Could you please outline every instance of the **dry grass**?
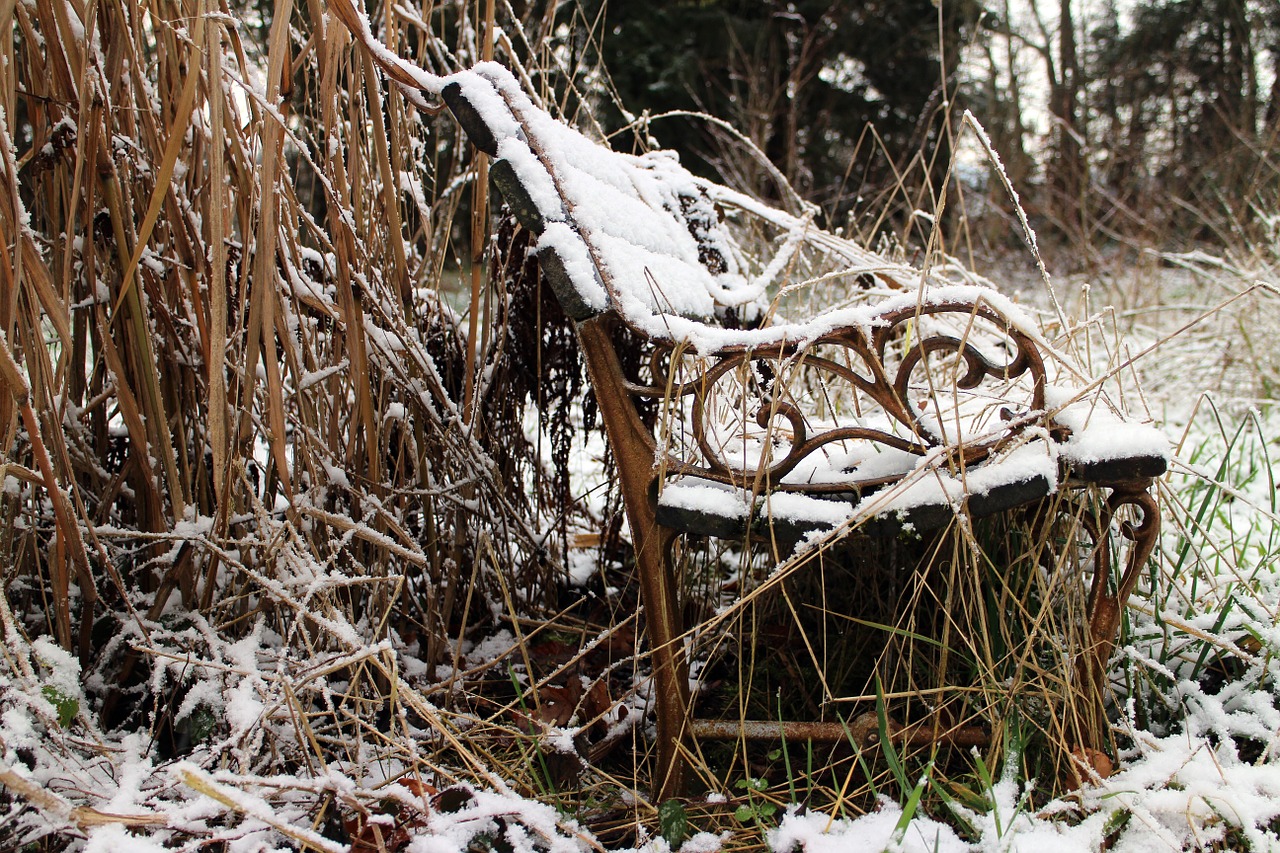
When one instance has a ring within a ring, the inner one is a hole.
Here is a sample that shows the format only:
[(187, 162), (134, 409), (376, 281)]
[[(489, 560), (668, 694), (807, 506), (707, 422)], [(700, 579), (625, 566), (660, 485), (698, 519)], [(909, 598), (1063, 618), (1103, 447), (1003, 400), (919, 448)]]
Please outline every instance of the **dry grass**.
[[(444, 783), (522, 777), (507, 752), (527, 740), (501, 707), (467, 708), (458, 640), (500, 622), (559, 611), (569, 522), (581, 513), (559, 494), (533, 505), (553, 475), (534, 458), (521, 424), (526, 401), (504, 386), (514, 340), (531, 332), (508, 323), (508, 293), (485, 287), (475, 415), (462, 417), (468, 348), (448, 289), (468, 251), (455, 237), (470, 179), (470, 154), (451, 121), (424, 116), (387, 85), (321, 3), (276, 2), (240, 15), (203, 1), (172, 4), (20, 2), (0, 9), (7, 33), (0, 79), (0, 216), (4, 224), (0, 422), (5, 430), (2, 552), (8, 637), (19, 677), (48, 678), (25, 639), (49, 635), (73, 654), (87, 682), (80, 722), (104, 744), (112, 731), (139, 730), (167, 757), (209, 750), (202, 763), (250, 774), (317, 772), (335, 761), (363, 779), (411, 772)], [(473, 33), (462, 4), (387, 13), (391, 46), (442, 72), (477, 60), (475, 44), (430, 39), (432, 28)], [(251, 734), (221, 716), (220, 688), (210, 693), (199, 725), (201, 683), (228, 689), (239, 680), (265, 713)], [(112, 763), (111, 751), (84, 744), (86, 761)], [(439, 682), (436, 666), (453, 665), (460, 675)], [(499, 753), (474, 726), (493, 727)], [(320, 797), (310, 812), (320, 822), (327, 808)], [(406, 678), (404, 660), (426, 679)]]

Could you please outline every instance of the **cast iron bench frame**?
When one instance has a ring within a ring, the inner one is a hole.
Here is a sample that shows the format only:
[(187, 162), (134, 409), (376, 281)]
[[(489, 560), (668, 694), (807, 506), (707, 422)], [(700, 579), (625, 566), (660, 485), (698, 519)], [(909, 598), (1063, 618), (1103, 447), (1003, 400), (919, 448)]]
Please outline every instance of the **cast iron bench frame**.
[[(652, 663), (657, 724), (656, 800), (661, 801), (683, 790), (689, 737), (752, 737), (753, 726), (693, 720), (672, 546), (680, 534), (734, 537), (768, 523), (767, 497), (785, 491), (856, 502), (887, 491), (903, 479), (902, 473), (850, 483), (786, 483), (786, 477), (805, 457), (836, 440), (877, 440), (918, 456), (941, 455), (946, 467), (978, 471), (986, 460), (1028, 436), (1066, 448), (1072, 434), (1045, 401), (1046, 377), (1043, 344), (1010, 319), (996, 295), (960, 290), (932, 301), (909, 299), (880, 313), (875, 323), (829, 328), (805, 341), (744, 342), (700, 354), (710, 367), (692, 381), (667, 374), (681, 342), (642, 331), (612, 301), (602, 310), (580, 292), (558, 251), (545, 247), (539, 256), (543, 273), (574, 324), (617, 469), (634, 547)], [(1002, 484), (961, 500), (921, 505), (864, 519), (860, 533), (895, 533), (908, 524), (920, 529), (941, 526), (961, 510), (973, 517), (1034, 505), (1060, 488), (1102, 487), (1110, 492), (1088, 526), (1095, 542), (1093, 578), (1088, 599), (1090, 651), (1083, 655), (1081, 680), (1085, 689), (1102, 690), (1106, 665), (1119, 629), (1121, 611), (1158, 539), (1161, 514), (1150, 489), (1168, 463), (1161, 453), (1143, 452), (1102, 461), (1058, 456), (1058, 475)], [(704, 388), (754, 363), (783, 363), (803, 358), (850, 383), (908, 429), (905, 434), (853, 428), (809, 436), (803, 417), (776, 398), (760, 410), (760, 426), (780, 420), (791, 428), (792, 443), (785, 457), (761, 470), (722, 459), (707, 439), (699, 399)], [(520, 156), (540, 158), (554, 185), (556, 165), (548, 159), (529, 111), (539, 109), (513, 92), (514, 79), (492, 64), (457, 76), (443, 89), (442, 97), (476, 148), (493, 158), (491, 178), (522, 225), (539, 236), (548, 224), (529, 186), (499, 148), (504, 139), (522, 146)], [(1006, 426), (980, 441), (951, 443), (920, 421), (920, 411), (906, 403), (911, 372), (926, 358), (941, 351), (963, 360), (967, 370), (945, 394), (976, 386), (987, 379), (1027, 378), (1032, 398), (1006, 414)], [(902, 328), (932, 315), (980, 318), (1008, 337), (1012, 353), (1000, 362), (961, 336), (925, 333), (890, 367), (886, 349), (901, 349)], [(660, 487), (675, 475), (739, 490), (758, 506), (737, 520), (661, 504)], [(672, 456), (642, 415), (643, 401), (665, 401), (693, 396), (693, 439), (704, 451), (698, 463)], [(766, 736), (839, 740), (848, 735), (841, 724), (774, 722), (754, 727)], [(649, 380), (627, 375), (619, 351), (622, 327), (640, 338), (651, 352)], [(1122, 574), (1114, 583), (1109, 531), (1120, 508), (1130, 507), (1118, 532), (1130, 541)], [(860, 373), (810, 354), (818, 345), (843, 347), (867, 370)], [(793, 540), (824, 525), (793, 521), (787, 535)], [(576, 230), (573, 205), (564, 199), (565, 221)], [(608, 287), (608, 272), (596, 260), (596, 273)], [(495, 118), (495, 104), (503, 104), (508, 112)]]

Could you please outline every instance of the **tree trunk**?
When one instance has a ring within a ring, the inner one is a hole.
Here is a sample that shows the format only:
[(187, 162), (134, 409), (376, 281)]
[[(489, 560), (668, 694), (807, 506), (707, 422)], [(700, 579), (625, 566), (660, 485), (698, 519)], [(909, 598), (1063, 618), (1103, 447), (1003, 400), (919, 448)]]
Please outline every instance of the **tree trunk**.
[(1071, 237), (1086, 236), (1084, 195), (1086, 170), (1083, 160), (1083, 148), (1080, 143), (1082, 128), (1079, 118), (1079, 94), (1081, 81), (1071, 0), (1060, 0), (1059, 35), (1060, 72), (1052, 91), (1051, 108), (1056, 125), (1052, 184), (1062, 205), (1063, 225)]

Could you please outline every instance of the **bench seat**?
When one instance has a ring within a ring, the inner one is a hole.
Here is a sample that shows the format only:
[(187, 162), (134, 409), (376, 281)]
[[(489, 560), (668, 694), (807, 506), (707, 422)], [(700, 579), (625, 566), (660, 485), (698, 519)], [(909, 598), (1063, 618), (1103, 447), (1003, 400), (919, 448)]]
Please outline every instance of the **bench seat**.
[(878, 537), (893, 537), (938, 530), (950, 524), (958, 515), (982, 518), (1033, 504), (1057, 492), (1057, 483), (1072, 481), (1097, 485), (1113, 477), (1119, 482), (1158, 477), (1167, 470), (1167, 460), (1161, 455), (1144, 454), (1090, 469), (1084, 475), (1065, 465), (1053, 476), (1023, 471), (1002, 472), (999, 465), (990, 466), (991, 472), (1002, 478), (984, 488), (973, 488), (973, 479), (963, 484), (950, 474), (936, 469), (914, 472), (914, 476), (931, 485), (916, 496), (910, 490), (911, 479), (905, 478), (898, 487), (883, 487), (865, 492), (827, 493), (820, 496), (776, 491), (753, 498), (748, 492), (714, 481), (689, 476), (667, 482), (657, 502), (657, 523), (690, 535), (726, 539), (771, 539), (787, 545), (817, 541), (810, 535), (852, 532)]
[[(691, 535), (735, 539), (751, 535), (790, 544), (816, 541), (814, 536), (855, 529), (861, 534), (882, 537), (927, 532), (947, 526), (959, 513), (978, 519), (1027, 505), (1076, 485), (1110, 485), (1153, 479), (1164, 474), (1168, 466), (1167, 446), (1161, 433), (1148, 425), (1122, 422), (1107, 413), (1097, 415), (1097, 424), (1089, 424), (1082, 412), (1070, 411), (1058, 419), (1077, 422), (1079, 430), (1062, 442), (1036, 440), (961, 472), (941, 460), (918, 457), (902, 451), (883, 450), (873, 455), (874, 464), (830, 473), (828, 479), (850, 485), (846, 490), (807, 495), (785, 480), (777, 487), (746, 489), (694, 476), (677, 476), (663, 480), (657, 500), (657, 522)], [(873, 484), (858, 489), (859, 476)], [(895, 479), (889, 484), (882, 482), (887, 474)]]

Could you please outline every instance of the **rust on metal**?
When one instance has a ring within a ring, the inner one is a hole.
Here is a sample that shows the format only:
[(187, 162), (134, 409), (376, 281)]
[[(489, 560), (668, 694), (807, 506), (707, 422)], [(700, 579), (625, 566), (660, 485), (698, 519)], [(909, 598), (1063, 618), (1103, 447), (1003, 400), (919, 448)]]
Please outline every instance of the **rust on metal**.
[[(694, 737), (701, 740), (726, 740), (807, 742), (836, 744), (845, 743), (862, 748), (873, 746), (881, 740), (879, 719), (874, 712), (866, 712), (848, 723), (836, 722), (734, 720), (692, 720), (691, 727)], [(888, 718), (886, 724), (890, 740), (897, 745), (922, 746), (938, 745), (955, 747), (988, 746), (991, 739), (991, 733), (981, 726), (962, 726), (919, 723), (907, 726)]]
[(1114, 592), (1109, 589), (1112, 578), (1112, 560), (1109, 541), (1103, 536), (1098, 536), (1094, 575), (1088, 601), (1089, 635), (1092, 645), (1091, 654), (1086, 656), (1086, 666), (1090, 669), (1085, 683), (1101, 697), (1105, 688), (1106, 667), (1119, 632), (1122, 611), (1158, 540), (1161, 523), (1159, 506), (1150, 491), (1150, 480), (1115, 485), (1099, 519), (1099, 531), (1109, 531), (1117, 512), (1124, 507), (1132, 507), (1141, 513), (1141, 519), (1135, 524), (1126, 520), (1119, 525), (1120, 533), (1131, 543), (1127, 551), (1124, 571), (1116, 582)]
[(627, 388), (627, 384), (614, 344), (609, 315), (599, 315), (577, 323), (577, 333), (599, 409), (616, 462), (624, 504), (632, 536), (647, 633), (651, 648), (657, 722), (658, 767), (655, 776), (656, 799), (660, 802), (682, 793), (685, 765), (680, 750), (690, 703), (687, 662), (682, 649), (683, 627), (670, 551), (676, 532), (657, 524), (650, 486), (654, 476), (655, 441)]

